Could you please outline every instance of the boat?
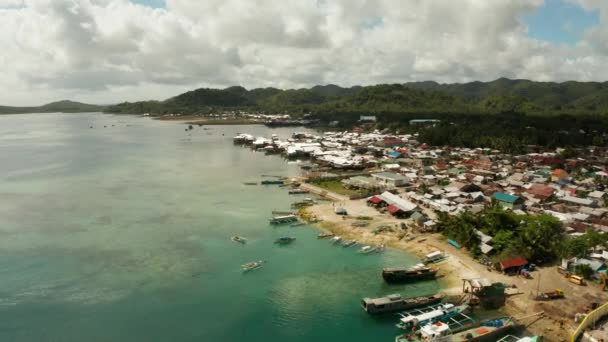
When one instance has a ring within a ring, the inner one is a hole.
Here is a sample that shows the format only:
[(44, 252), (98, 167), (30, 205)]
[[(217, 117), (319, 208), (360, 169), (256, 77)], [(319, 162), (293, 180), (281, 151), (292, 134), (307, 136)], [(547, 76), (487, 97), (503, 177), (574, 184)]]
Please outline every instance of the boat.
[(331, 240), (333, 244), (337, 244), (341, 242), (342, 238), (339, 236), (334, 236)]
[(308, 198), (304, 199), (304, 200), (292, 203), (291, 206), (293, 208), (302, 208), (314, 205), (316, 202), (312, 199)]
[(289, 215), (277, 216), (273, 217), (269, 220), (271, 224), (275, 224), (290, 223), (294, 222), (298, 220), (296, 215), (291, 214)]
[(296, 227), (306, 225), (306, 223), (304, 222), (296, 222), (291, 224), (290, 223), (290, 227)]
[(248, 186), (254, 185), (258, 185), (258, 183), (256, 182), (245, 182), (242, 184), (246, 185), (250, 185)]
[(346, 248), (347, 247), (349, 247), (357, 243), (357, 241), (355, 240), (346, 240), (342, 242), (342, 246)]
[(365, 311), (370, 314), (379, 314), (403, 311), (436, 304), (440, 303), (443, 299), (445, 295), (438, 294), (438, 295), (415, 297), (404, 298), (399, 294), (391, 294), (386, 296), (377, 298), (362, 298), (361, 305)]
[(296, 194), (305, 194), (309, 193), (309, 191), (301, 189), (291, 189), (293, 190), (289, 190), (288, 193), (289, 194), (295, 195)]
[(436, 306), (423, 309), (414, 309), (404, 314), (400, 314), (401, 317), (399, 322), (396, 326), (401, 329), (406, 330), (410, 330), (433, 323), (444, 321), (463, 313), (469, 309), (469, 305), (454, 306), (456, 305), (448, 303), (446, 304), (441, 304)]
[(384, 244), (382, 244), (378, 246), (375, 251), (377, 253), (381, 253), (385, 251), (386, 249), (386, 245)]
[(233, 242), (242, 243), (240, 244), (245, 244), (247, 241), (248, 240), (244, 238), (239, 236), (232, 236), (231, 239)]
[(360, 248), (358, 252), (364, 254), (368, 254), (376, 251), (377, 247), (367, 245)]
[(323, 233), (319, 233), (317, 237), (320, 238), (324, 238), (333, 237), (334, 235), (333, 233), (327, 232), (321, 232)]
[(243, 272), (246, 272), (257, 269), (262, 267), (265, 262), (264, 260), (261, 260), (257, 261), (245, 264), (241, 266)]
[(260, 183), (260, 184), (265, 185), (283, 185), (284, 183), (284, 181), (282, 180), (262, 180)]
[(500, 339), (495, 342), (539, 342), (540, 340), (540, 336), (522, 337), (521, 338), (511, 335), (507, 335)]
[(474, 323), (469, 326), (455, 330), (451, 328), (449, 324), (439, 321), (422, 326), (417, 334), (409, 334), (399, 336), (394, 340), (397, 342), (473, 342), (495, 342), (504, 337), (516, 326), (515, 322), (509, 317), (492, 319)]
[(255, 139), (252, 135), (246, 134), (238, 134), (237, 136), (233, 137), (233, 142), (236, 144), (252, 144)]
[(391, 268), (384, 268), (382, 272), (382, 276), (385, 281), (389, 283), (400, 283), (413, 282), (425, 280), (430, 280), (435, 278), (437, 274), (438, 270), (437, 269), (428, 267), (423, 264), (418, 264), (413, 267), (407, 268), (403, 267)]
[(295, 237), (283, 236), (276, 239), (274, 243), (277, 244), (284, 245), (289, 244), (296, 240), (296, 238)]
[(437, 251), (427, 254), (423, 260), (423, 263), (427, 265), (429, 264), (436, 263), (442, 261), (446, 259), (446, 255), (442, 252), (440, 251)]

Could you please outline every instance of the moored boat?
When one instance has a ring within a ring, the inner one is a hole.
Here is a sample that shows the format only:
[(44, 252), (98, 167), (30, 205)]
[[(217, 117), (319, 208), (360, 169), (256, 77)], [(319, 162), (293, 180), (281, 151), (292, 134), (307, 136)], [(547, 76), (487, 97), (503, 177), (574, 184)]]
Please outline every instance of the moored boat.
[(432, 323), (444, 321), (463, 313), (469, 309), (468, 305), (455, 306), (454, 304), (447, 303), (449, 304), (441, 304), (436, 306), (423, 309), (418, 309), (412, 310), (405, 314), (401, 314), (401, 318), (397, 326), (399, 328), (405, 330), (411, 330)]
[(289, 190), (288, 193), (289, 194), (295, 195), (296, 194), (305, 194), (309, 193), (309, 191), (301, 189), (291, 189), (293, 190)]
[(437, 269), (428, 267), (423, 264), (419, 264), (415, 266), (410, 268), (401, 267), (393, 268), (384, 268), (382, 272), (382, 276), (385, 281), (389, 283), (403, 283), (420, 281), (425, 280), (430, 280), (435, 278), (438, 271)]
[(346, 248), (347, 247), (349, 247), (357, 243), (357, 241), (355, 240), (346, 240), (342, 242), (342, 246)]
[(269, 220), (271, 224), (275, 224), (290, 223), (294, 222), (298, 220), (296, 215), (291, 214), (289, 215), (275, 216)]
[(334, 236), (331, 240), (333, 244), (337, 244), (341, 242), (342, 241), (342, 237), (338, 236)]
[(275, 240), (274, 244), (280, 244), (282, 245), (289, 244), (296, 240), (296, 238), (295, 237), (283, 236)]
[(246, 272), (257, 269), (262, 267), (265, 262), (264, 260), (260, 260), (258, 261), (257, 261), (245, 264), (241, 266), (242, 268), (242, 272)]
[(440, 303), (443, 299), (444, 295), (440, 294), (429, 296), (403, 298), (400, 294), (393, 294), (382, 297), (376, 298), (362, 298), (361, 305), (365, 311), (370, 314), (379, 314), (403, 311), (436, 304)]
[(245, 244), (247, 241), (247, 239), (243, 237), (237, 236), (232, 236), (231, 239), (233, 242), (242, 243), (240, 244)]
[(320, 238), (324, 238), (333, 237), (334, 235), (333, 233), (327, 232), (321, 232), (323, 233), (319, 233), (317, 237)]
[(362, 254), (367, 254), (372, 253), (376, 251), (377, 247), (367, 245), (360, 248), (358, 252)]
[[(474, 327), (457, 332), (452, 331), (448, 324), (440, 322), (433, 324), (426, 325), (420, 329), (420, 337), (419, 341), (446, 342), (494, 342), (508, 334), (516, 325), (514, 321), (508, 317), (488, 320), (481, 322)], [(415, 339), (412, 341), (418, 341)]]
[(284, 181), (282, 180), (264, 180), (260, 182), (260, 184), (265, 185), (283, 185), (284, 183)]

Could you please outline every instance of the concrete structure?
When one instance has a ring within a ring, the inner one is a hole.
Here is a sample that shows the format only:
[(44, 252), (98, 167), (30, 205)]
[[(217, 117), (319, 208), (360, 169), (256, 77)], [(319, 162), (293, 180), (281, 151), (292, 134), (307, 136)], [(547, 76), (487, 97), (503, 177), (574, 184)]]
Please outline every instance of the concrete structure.
[(389, 186), (393, 186), (397, 187), (406, 185), (410, 182), (408, 178), (399, 174), (394, 173), (390, 172), (382, 172), (380, 173), (372, 174), (371, 177), (378, 181), (378, 182)]

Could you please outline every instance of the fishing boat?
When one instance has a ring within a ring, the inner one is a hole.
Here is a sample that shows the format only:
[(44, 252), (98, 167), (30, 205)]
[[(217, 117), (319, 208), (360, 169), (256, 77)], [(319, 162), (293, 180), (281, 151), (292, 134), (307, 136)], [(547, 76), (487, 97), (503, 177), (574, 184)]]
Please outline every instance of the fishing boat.
[(240, 244), (245, 244), (247, 241), (248, 240), (244, 238), (239, 236), (232, 236), (231, 239), (233, 242), (242, 243)]
[(347, 247), (349, 247), (357, 243), (357, 241), (355, 240), (346, 240), (342, 242), (342, 246), (346, 248)]
[(238, 134), (237, 136), (233, 137), (233, 142), (236, 144), (252, 144), (255, 139), (252, 135), (246, 134)]
[(296, 194), (305, 194), (309, 193), (309, 191), (301, 189), (291, 189), (293, 190), (289, 190), (288, 193), (289, 194), (295, 195)]
[(333, 233), (327, 232), (321, 232), (323, 233), (319, 233), (317, 237), (321, 239), (324, 238), (333, 237), (334, 235)]
[(306, 223), (304, 222), (296, 222), (291, 224), (290, 223), (290, 227), (296, 227), (306, 225)]
[(245, 264), (241, 266), (242, 268), (242, 272), (246, 272), (261, 268), (265, 262), (264, 260), (261, 260), (257, 261)]
[(331, 240), (333, 244), (337, 244), (341, 242), (342, 241), (342, 237), (338, 236), (334, 236)]
[(423, 263), (427, 265), (430, 264), (436, 263), (442, 261), (446, 259), (446, 255), (442, 252), (440, 251), (437, 251), (427, 254), (423, 260)]
[(360, 248), (358, 252), (362, 254), (367, 254), (372, 253), (376, 251), (377, 247), (373, 246), (371, 246), (367, 245)]
[(292, 223), (298, 220), (296, 215), (291, 214), (289, 215), (285, 215), (272, 217), (270, 220), (270, 223), (273, 224)]
[(495, 342), (539, 342), (540, 340), (540, 336), (522, 337), (521, 338), (511, 335), (507, 335), (500, 339)]
[(282, 180), (262, 180), (260, 183), (263, 185), (283, 185), (284, 183), (284, 181)]
[(494, 342), (503, 337), (513, 330), (516, 324), (512, 319), (508, 317), (488, 320), (481, 322), (474, 327), (455, 332), (451, 330), (448, 324), (440, 322), (423, 326), (420, 330), (420, 337), (418, 340), (414, 339), (409, 341), (453, 342)]
[(242, 184), (250, 186), (253, 185), (258, 185), (258, 183), (256, 182), (245, 182)]
[(409, 268), (402, 267), (394, 268), (384, 268), (382, 272), (382, 276), (385, 281), (389, 283), (403, 283), (434, 279), (438, 271), (437, 269), (428, 267), (423, 264), (418, 264), (413, 267)]
[(370, 314), (379, 314), (403, 311), (436, 304), (440, 303), (443, 299), (444, 295), (440, 294), (429, 296), (403, 298), (400, 294), (391, 294), (386, 296), (377, 298), (362, 298), (361, 305), (365, 311)]
[(316, 202), (312, 199), (308, 198), (304, 199), (304, 200), (292, 203), (291, 206), (293, 208), (302, 208), (314, 205), (315, 203)]
[(469, 309), (469, 305), (464, 305), (456, 306), (453, 304), (448, 303), (422, 309), (414, 309), (404, 314), (400, 314), (401, 318), (399, 322), (396, 326), (401, 329), (406, 330), (412, 330), (426, 325), (430, 323), (434, 323), (444, 321), (463, 313), (464, 313)]
[(296, 238), (295, 237), (283, 236), (276, 239), (274, 243), (277, 244), (284, 245), (289, 244), (296, 240)]

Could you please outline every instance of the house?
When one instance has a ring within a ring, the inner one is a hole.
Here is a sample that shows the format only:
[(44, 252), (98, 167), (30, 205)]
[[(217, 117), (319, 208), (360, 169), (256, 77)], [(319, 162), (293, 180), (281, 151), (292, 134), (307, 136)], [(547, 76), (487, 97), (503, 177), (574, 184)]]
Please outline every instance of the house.
[(561, 169), (556, 169), (552, 171), (551, 175), (551, 179), (553, 182), (566, 181), (569, 176), (569, 175), (565, 170)]
[(560, 199), (562, 201), (569, 204), (578, 205), (582, 206), (593, 207), (595, 206), (597, 202), (595, 200), (587, 198), (583, 198), (572, 196), (567, 195)]
[(574, 262), (573, 264), (575, 267), (579, 265), (588, 265), (593, 271), (594, 277), (599, 278), (599, 273), (602, 272), (606, 272), (608, 268), (605, 264), (599, 261), (595, 260), (591, 260), (584, 258), (577, 258)]
[(389, 158), (396, 159), (401, 157), (401, 153), (397, 151), (391, 151), (387, 153), (387, 155)]
[(492, 200), (497, 203), (501, 206), (506, 209), (516, 210), (517, 209), (521, 209), (523, 205), (523, 201), (520, 197), (508, 194), (501, 192), (495, 192), (492, 196)]
[(525, 191), (525, 192), (542, 201), (546, 201), (548, 199), (554, 194), (555, 190), (553, 187), (548, 186), (540, 184), (533, 184), (530, 188)]
[(383, 172), (374, 174), (370, 175), (378, 182), (386, 185), (395, 187), (404, 186), (410, 183), (408, 178), (399, 174), (394, 173), (390, 172)]
[(409, 123), (412, 126), (434, 126), (439, 123), (440, 123), (440, 120), (434, 119), (412, 119), (414, 120), (410, 120)]
[(377, 120), (376, 116), (367, 116), (361, 115), (359, 121), (362, 122), (376, 122)]
[(417, 205), (409, 201), (389, 192), (385, 192), (380, 195), (372, 196), (367, 199), (368, 204), (379, 206), (386, 206), (389, 213), (395, 216), (403, 216), (411, 214), (417, 207)]

